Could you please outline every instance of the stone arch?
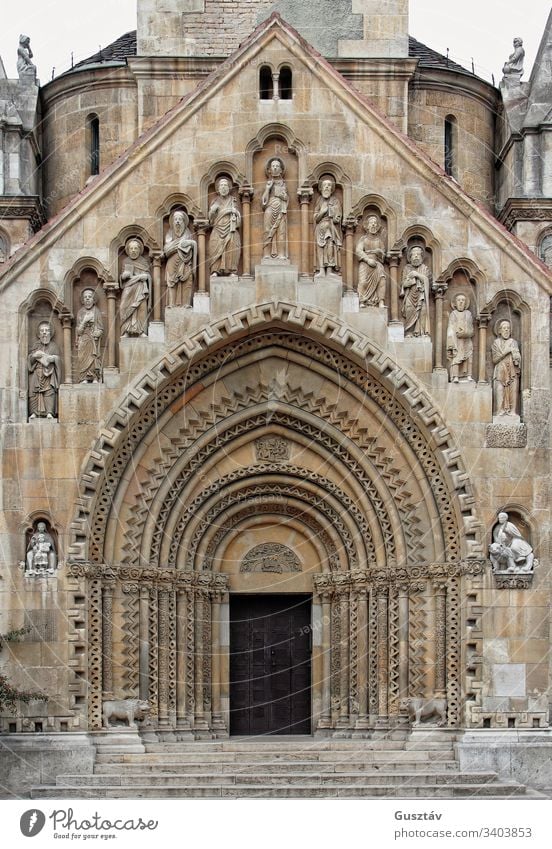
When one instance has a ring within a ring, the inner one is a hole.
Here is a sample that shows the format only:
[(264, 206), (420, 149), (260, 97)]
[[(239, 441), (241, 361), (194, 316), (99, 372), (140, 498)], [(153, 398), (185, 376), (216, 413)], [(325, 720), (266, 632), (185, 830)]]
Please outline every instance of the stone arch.
[(435, 286), (442, 285), (449, 286), (454, 276), (458, 272), (464, 272), (470, 283), (474, 288), (477, 298), (475, 305), (478, 313), (482, 311), (483, 301), (486, 291), (487, 277), (473, 260), (465, 257), (459, 257), (451, 262), (441, 275), (435, 281)]
[(303, 185), (311, 189), (315, 189), (323, 175), (327, 174), (331, 174), (334, 178), (336, 185), (341, 187), (343, 194), (343, 216), (344, 220), (351, 212), (352, 200), (352, 182), (350, 178), (339, 164), (329, 161), (324, 161), (315, 166), (305, 181)]
[(437, 277), (442, 264), (442, 258), (441, 245), (439, 241), (428, 227), (420, 223), (416, 223), (408, 227), (394, 245), (392, 250), (397, 250), (401, 252), (405, 251), (411, 240), (417, 237), (423, 240), (427, 250), (431, 251), (433, 262), (433, 276)]
[(200, 205), (203, 212), (203, 216), (207, 218), (209, 204), (208, 200), (209, 188), (214, 183), (218, 176), (223, 174), (229, 176), (232, 180), (234, 185), (240, 188), (246, 184), (246, 178), (239, 170), (234, 163), (226, 160), (219, 160), (210, 166), (209, 170), (202, 176), (200, 183)]
[(66, 274), (64, 280), (64, 292), (65, 302), (70, 312), (74, 315), (78, 310), (78, 304), (74, 304), (74, 286), (79, 282), (81, 275), (89, 269), (96, 273), (99, 283), (103, 288), (107, 284), (114, 284), (114, 278), (101, 262), (95, 258), (91, 257), (83, 257), (76, 261)]
[(397, 217), (396, 212), (383, 196), (373, 193), (369, 193), (361, 197), (354, 206), (351, 211), (351, 215), (357, 222), (361, 221), (365, 214), (366, 209), (370, 207), (375, 207), (379, 212), (382, 217), (386, 219), (388, 245), (394, 245), (396, 251), (397, 231)]
[[(119, 262), (120, 252), (124, 247), (129, 238), (136, 237), (142, 241), (145, 249), (151, 254), (161, 250), (160, 244), (151, 234), (147, 229), (140, 225), (136, 224), (129, 224), (122, 228), (117, 234), (111, 242), (109, 250), (111, 271), (111, 276), (106, 279), (112, 282), (118, 281), (119, 273)], [(100, 277), (103, 276), (98, 272)]]
[(304, 142), (299, 139), (289, 127), (277, 122), (265, 125), (247, 145), (245, 154), (247, 182), (251, 185), (253, 184), (253, 164), (254, 154), (262, 151), (267, 141), (271, 138), (276, 137), (280, 137), (284, 139), (290, 152), (296, 154), (298, 161), (298, 184), (300, 185), (305, 181), (306, 175), (306, 164), (307, 148)]

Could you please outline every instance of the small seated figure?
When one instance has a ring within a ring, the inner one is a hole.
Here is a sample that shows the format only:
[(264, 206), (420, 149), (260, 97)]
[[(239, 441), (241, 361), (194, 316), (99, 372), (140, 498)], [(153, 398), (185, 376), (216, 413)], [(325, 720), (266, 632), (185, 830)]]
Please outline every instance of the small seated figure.
[(523, 73), (523, 68), (525, 53), (523, 46), (523, 40), (517, 36), (513, 41), (514, 50), (503, 67), (503, 72), (504, 78), (510, 77), (513, 75), (517, 77), (521, 77)]
[(468, 307), (469, 303), (467, 296), (459, 292), (452, 301), (453, 308), (449, 317), (447, 332), (447, 356), (451, 360), (450, 371), (450, 378), (452, 383), (458, 383), (460, 378), (473, 382), (472, 372), (474, 327), (472, 314)]
[(524, 539), (516, 526), (510, 521), (507, 513), (501, 511), (498, 515), (498, 522), (493, 533), (493, 542), (489, 547), (489, 554), (492, 566), (494, 572), (523, 573), (533, 573), (535, 564), (533, 550), (529, 542)]
[(27, 548), (25, 570), (25, 574), (29, 576), (43, 576), (55, 574), (57, 563), (57, 556), (53, 538), (47, 530), (45, 521), (39, 521), (34, 532), (31, 537)]
[(20, 80), (28, 80), (34, 82), (36, 79), (36, 65), (31, 61), (33, 54), (30, 45), (30, 37), (21, 33), (19, 39), (19, 43), (17, 53), (17, 69)]

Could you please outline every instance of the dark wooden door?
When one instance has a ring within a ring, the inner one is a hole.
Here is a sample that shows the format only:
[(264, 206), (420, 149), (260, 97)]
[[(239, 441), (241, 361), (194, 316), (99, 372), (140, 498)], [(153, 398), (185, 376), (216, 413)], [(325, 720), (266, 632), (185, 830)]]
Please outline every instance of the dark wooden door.
[(311, 730), (311, 597), (295, 595), (230, 596), (230, 730), (232, 734), (254, 735), (261, 734), (309, 734)]

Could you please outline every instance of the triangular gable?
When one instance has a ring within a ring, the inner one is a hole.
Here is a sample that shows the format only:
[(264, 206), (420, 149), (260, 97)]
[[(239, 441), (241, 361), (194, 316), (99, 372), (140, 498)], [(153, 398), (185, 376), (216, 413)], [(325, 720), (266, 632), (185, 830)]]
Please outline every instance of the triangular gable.
[(0, 289), (4, 288), (37, 258), (36, 247), (41, 253), (53, 246), (64, 233), (86, 215), (89, 210), (133, 170), (137, 164), (149, 156), (200, 109), (260, 51), (272, 38), (276, 38), (334, 94), (347, 104), (356, 117), (381, 138), (387, 146), (419, 174), (422, 180), (427, 180), (451, 204), (481, 229), (489, 239), (526, 272), (529, 265), (535, 278), (552, 295), (552, 276), (546, 267), (525, 244), (510, 233), (488, 212), (461, 189), (458, 184), (408, 137), (400, 132), (374, 105), (368, 98), (357, 90), (325, 59), (275, 12), (259, 25), (234, 54), (229, 57), (189, 94), (184, 97), (75, 197), (16, 253), (7, 264), (0, 280)]
[(552, 9), (547, 22), (533, 67), (528, 88), (527, 112), (523, 123), (525, 127), (534, 127), (549, 120), (552, 71)]

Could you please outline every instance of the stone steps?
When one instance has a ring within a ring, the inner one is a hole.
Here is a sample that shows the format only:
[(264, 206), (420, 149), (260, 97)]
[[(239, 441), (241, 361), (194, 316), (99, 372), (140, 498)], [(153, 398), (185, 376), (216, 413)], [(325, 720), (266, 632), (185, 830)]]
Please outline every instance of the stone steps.
[(352, 761), (321, 762), (305, 761), (294, 761), (291, 765), (290, 761), (227, 761), (215, 763), (195, 762), (181, 762), (170, 764), (101, 763), (97, 764), (94, 771), (95, 775), (120, 775), (140, 773), (145, 776), (153, 773), (168, 774), (192, 774), (205, 773), (207, 765), (211, 774), (239, 773), (241, 775), (251, 773), (278, 774), (292, 771), (301, 773), (316, 770), (320, 774), (378, 772), (400, 772), (404, 773), (458, 771), (457, 763), (453, 759), (449, 761), (441, 760), (433, 762), (405, 760), (401, 763)]
[(168, 753), (164, 754), (152, 753), (141, 754), (105, 753), (103, 749), (96, 757), (96, 763), (142, 764), (165, 765), (184, 763), (215, 764), (220, 763), (238, 763), (244, 760), (253, 763), (288, 763), (309, 761), (315, 763), (336, 763), (345, 760), (354, 763), (372, 763), (379, 764), (413, 762), (424, 763), (439, 763), (443, 761), (454, 761), (454, 753), (450, 750), (440, 752), (404, 751), (396, 752), (388, 751), (352, 752), (344, 757), (344, 752), (320, 752), (305, 750), (294, 752), (283, 752), (273, 751), (269, 752), (249, 751), (242, 754), (238, 752)]

